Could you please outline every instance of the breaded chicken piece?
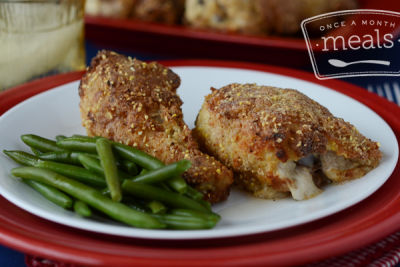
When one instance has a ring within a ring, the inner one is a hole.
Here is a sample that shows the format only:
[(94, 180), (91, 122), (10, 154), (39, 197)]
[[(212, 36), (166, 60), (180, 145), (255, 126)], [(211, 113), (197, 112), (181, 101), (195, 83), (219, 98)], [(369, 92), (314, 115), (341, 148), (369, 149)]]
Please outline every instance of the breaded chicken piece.
[(144, 21), (171, 24), (176, 24), (181, 22), (184, 10), (184, 0), (86, 0), (85, 9), (86, 14), (94, 16), (100, 16), (118, 18), (123, 19), (132, 18)]
[(131, 0), (86, 0), (85, 7), (85, 13), (89, 15), (98, 16), (110, 17), (119, 18), (128, 18), (132, 9), (134, 5), (135, 1)]
[(269, 28), (266, 21), (265, 10), (261, 0), (254, 0), (250, 1), (244, 0), (205, 0), (201, 1), (195, 0), (186, 0), (185, 5), (184, 22), (191, 27), (205, 29), (212, 29), (220, 31), (237, 32), (247, 34), (264, 34), (268, 32)]
[(185, 6), (184, 0), (135, 0), (134, 8), (132, 10), (131, 17), (139, 20), (153, 22), (163, 23), (172, 25), (173, 24), (179, 24), (182, 18)]
[[(270, 33), (282, 35), (287, 35), (299, 33), (302, 29), (300, 27), (302, 20), (318, 15), (341, 10), (356, 9), (358, 6), (358, 0), (284, 0), (286, 1), (278, 0), (256, 0), (262, 2), (264, 13), (266, 18), (266, 22), (270, 29)], [(327, 17), (324, 22), (329, 23), (334, 23), (336, 18), (328, 19)], [(312, 29), (317, 33), (321, 33), (318, 25), (318, 28)]]
[(235, 182), (258, 197), (263, 198), (277, 198), (285, 196), (290, 192), (294, 199), (299, 200), (311, 198), (321, 192), (320, 185), (326, 181), (340, 182), (360, 177), (364, 175), (378, 165), (381, 157), (378, 144), (365, 137), (353, 126), (342, 119), (334, 117), (327, 109), (298, 91), (290, 89), (283, 89), (252, 84), (230, 84), (218, 90), (212, 88), (212, 93), (207, 96), (198, 115), (194, 132), (195, 136), (206, 150), (235, 172)]
[(182, 102), (176, 92), (180, 82), (179, 76), (169, 69), (155, 62), (147, 63), (108, 51), (101, 51), (92, 61), (87, 73), (82, 78), (79, 89), (82, 124), (87, 130), (88, 135), (95, 136), (101, 136), (136, 147), (158, 158), (167, 164), (186, 158), (192, 162), (192, 167), (182, 175), (189, 184), (205, 194), (205, 199), (213, 203), (227, 199), (233, 179), (233, 173), (214, 158), (200, 152), (198, 145), (192, 137), (191, 131), (184, 122), (181, 108)]
[(300, 25), (302, 20), (317, 15), (340, 10), (355, 9), (358, 5), (357, 0), (258, 0), (186, 0), (184, 19), (185, 23), (195, 28), (210, 29), (248, 34), (276, 34), (281, 35), (296, 34), (300, 32)]

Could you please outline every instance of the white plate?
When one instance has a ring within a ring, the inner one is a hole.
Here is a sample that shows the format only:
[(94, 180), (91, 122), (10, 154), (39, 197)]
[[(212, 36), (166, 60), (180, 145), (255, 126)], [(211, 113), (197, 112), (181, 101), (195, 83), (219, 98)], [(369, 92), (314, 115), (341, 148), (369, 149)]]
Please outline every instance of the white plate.
[[(384, 120), (371, 110), (353, 99), (320, 85), (281, 75), (249, 70), (213, 67), (173, 67), (172, 69), (181, 77), (182, 83), (178, 92), (184, 102), (183, 109), (185, 120), (190, 127), (194, 127), (194, 121), (206, 94), (211, 86), (218, 88), (232, 82), (243, 83), (247, 82), (297, 89), (325, 106), (335, 115), (343, 118), (356, 126), (367, 137), (380, 142), (383, 158), (379, 166), (362, 178), (339, 185), (328, 185), (323, 193), (312, 199), (301, 201), (286, 199), (273, 201), (257, 199), (245, 193), (233, 190), (227, 201), (214, 206), (213, 210), (223, 217), (215, 229), (187, 231), (165, 230), (148, 230), (138, 229), (105, 220), (84, 219), (49, 202), (26, 185), (10, 176), (10, 169), (17, 165), (3, 154), (0, 155), (0, 193), (11, 202), (31, 213), (55, 222), (78, 228), (96, 232), (123, 236), (156, 239), (187, 239), (228, 237), (272, 231), (298, 225), (330, 215), (357, 203), (372, 194), (388, 179), (395, 167), (398, 157), (398, 146), (394, 133)], [(81, 125), (79, 110), (79, 99), (77, 90), (79, 82), (73, 82), (35, 96), (19, 104), (0, 117), (0, 149), (16, 149), (30, 151), (18, 138), (23, 134), (32, 133), (53, 139), (58, 134), (68, 135), (86, 133)]]

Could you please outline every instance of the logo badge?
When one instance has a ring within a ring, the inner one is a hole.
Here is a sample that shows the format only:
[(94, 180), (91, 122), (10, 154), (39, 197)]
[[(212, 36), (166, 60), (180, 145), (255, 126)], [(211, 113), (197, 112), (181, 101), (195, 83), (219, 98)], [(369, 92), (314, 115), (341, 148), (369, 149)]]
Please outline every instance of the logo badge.
[(400, 76), (400, 56), (395, 56), (394, 49), (400, 49), (400, 36), (398, 36), (400, 28), (400, 13), (389, 11), (362, 9), (358, 10), (349, 10), (333, 12), (312, 17), (302, 21), (301, 26), (308, 50), (314, 71), (316, 77), (321, 80), (335, 78), (362, 76)]

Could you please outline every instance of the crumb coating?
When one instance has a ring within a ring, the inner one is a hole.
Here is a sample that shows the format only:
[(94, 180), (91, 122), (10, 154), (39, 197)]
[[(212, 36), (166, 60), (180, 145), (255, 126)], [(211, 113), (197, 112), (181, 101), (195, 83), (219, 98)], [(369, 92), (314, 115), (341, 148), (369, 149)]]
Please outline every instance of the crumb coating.
[[(289, 161), (297, 161), (310, 155), (316, 155), (320, 157), (324, 166), (325, 175), (336, 182), (357, 178), (362, 176), (377, 166), (382, 155), (379, 149), (379, 144), (363, 136), (354, 126), (340, 118), (335, 117), (324, 107), (300, 92), (292, 89), (284, 89), (253, 84), (238, 84), (234, 83), (217, 90), (212, 87), (212, 93), (207, 96), (196, 121), (195, 136), (206, 150), (235, 171), (238, 183), (242, 185), (248, 190), (254, 193), (261, 190), (266, 186), (270, 187), (279, 192), (287, 192), (291, 181), (279, 175), (279, 165)], [(331, 160), (337, 161), (332, 165)], [(346, 164), (339, 164), (341, 160)]]
[(182, 175), (188, 183), (205, 194), (206, 199), (214, 203), (225, 200), (229, 194), (230, 187), (233, 181), (233, 175), (231, 171), (214, 158), (203, 153), (198, 149), (198, 145), (192, 136), (191, 131), (184, 122), (181, 109), (182, 101), (176, 93), (176, 90), (180, 84), (180, 77), (169, 69), (156, 62), (148, 63), (108, 51), (101, 51), (92, 61), (90, 66), (81, 81), (79, 89), (82, 124), (87, 130), (89, 136), (102, 136), (140, 149), (158, 158), (167, 164), (186, 158), (192, 162), (192, 167)]

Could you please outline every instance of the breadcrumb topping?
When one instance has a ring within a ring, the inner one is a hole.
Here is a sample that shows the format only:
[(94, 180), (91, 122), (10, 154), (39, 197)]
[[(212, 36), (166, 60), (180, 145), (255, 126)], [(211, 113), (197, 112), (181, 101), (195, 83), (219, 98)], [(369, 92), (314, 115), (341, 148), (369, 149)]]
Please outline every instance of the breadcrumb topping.
[[(304, 198), (310, 197), (318, 191), (310, 177), (303, 167), (296, 167), (297, 162), (301, 159), (312, 156), (316, 157), (321, 164), (307, 171), (313, 175), (313, 179), (320, 180), (317, 174), (317, 169), (321, 169), (326, 177), (337, 182), (363, 176), (378, 165), (382, 155), (379, 149), (379, 144), (363, 136), (354, 126), (340, 118), (335, 117), (324, 107), (300, 92), (292, 89), (284, 89), (253, 84), (241, 84), (233, 83), (219, 89), (211, 88), (211, 93), (206, 97), (197, 119), (194, 133), (202, 146), (209, 152), (234, 171), (236, 175), (235, 182), (241, 185), (258, 196), (275, 198), (282, 192), (288, 192), (295, 193), (300, 200), (304, 196), (295, 190), (301, 187), (305, 190), (313, 187), (309, 195), (305, 194)], [(308, 182), (302, 183), (294, 178), (300, 175)]]
[(156, 62), (148, 63), (108, 51), (101, 51), (93, 60), (87, 72), (83, 77), (79, 88), (81, 117), (83, 126), (87, 129), (87, 134), (95, 136), (103, 136), (138, 148), (160, 159), (166, 164), (183, 159), (189, 159), (192, 163), (192, 167), (182, 175), (188, 182), (206, 195), (207, 199), (212, 202), (218, 202), (227, 198), (233, 179), (233, 175), (231, 171), (215, 159), (202, 153), (192, 135), (191, 131), (184, 122), (181, 108), (182, 102), (176, 92), (180, 82), (179, 76), (169, 69)]

